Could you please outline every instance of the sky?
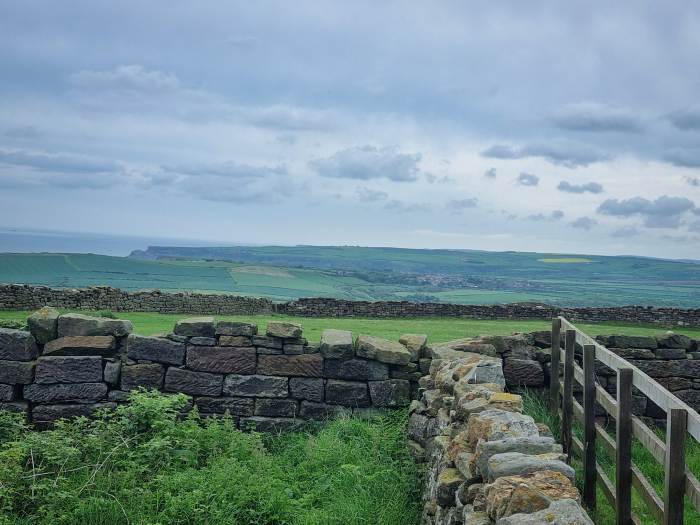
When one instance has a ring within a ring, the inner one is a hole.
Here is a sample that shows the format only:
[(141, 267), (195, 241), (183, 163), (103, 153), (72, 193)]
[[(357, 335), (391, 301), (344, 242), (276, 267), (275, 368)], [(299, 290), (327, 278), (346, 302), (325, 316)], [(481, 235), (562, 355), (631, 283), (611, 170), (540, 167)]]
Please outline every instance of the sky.
[(639, 255), (700, 259), (700, 3), (687, 1), (552, 2), (286, 1), (44, 1), (0, 2), (0, 226), (209, 240), (225, 243), (357, 245)]

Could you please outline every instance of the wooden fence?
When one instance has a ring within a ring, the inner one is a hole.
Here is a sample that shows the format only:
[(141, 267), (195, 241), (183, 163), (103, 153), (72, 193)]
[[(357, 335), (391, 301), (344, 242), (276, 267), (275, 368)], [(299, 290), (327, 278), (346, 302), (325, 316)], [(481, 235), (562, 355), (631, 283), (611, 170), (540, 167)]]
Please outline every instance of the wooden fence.
[[(588, 336), (563, 317), (556, 317), (552, 323), (552, 335), (550, 407), (554, 415), (561, 416), (564, 451), (570, 460), (573, 450), (581, 457), (583, 464), (583, 501), (592, 510), (596, 505), (596, 486), (600, 487), (616, 512), (617, 525), (640, 524), (640, 520), (632, 511), (631, 499), (633, 486), (657, 521), (665, 525), (683, 524), (684, 515), (684, 495), (688, 497), (694, 508), (700, 511), (700, 484), (694, 474), (687, 469), (685, 458), (685, 442), (687, 433), (700, 442), (700, 415), (694, 410), (644, 373)], [(636, 388), (667, 413), (666, 437), (664, 442), (641, 420), (632, 414), (632, 386)], [(659, 495), (645, 476), (634, 464), (632, 456), (632, 437), (637, 439), (664, 468), (665, 480), (663, 496)], [(617, 399), (596, 382), (595, 373), (596, 361), (617, 372)], [(596, 443), (601, 444), (610, 456), (615, 458), (615, 482), (613, 483), (596, 460)], [(596, 404), (615, 420), (616, 426), (614, 439), (596, 420)], [(583, 441), (573, 435), (572, 429), (574, 418), (583, 424)], [(581, 384), (583, 404), (578, 403), (573, 394), (575, 382)], [(575, 361), (576, 346), (582, 349), (582, 367)], [(563, 383), (556, 372), (564, 362)], [(562, 338), (564, 342), (563, 352), (561, 346)]]

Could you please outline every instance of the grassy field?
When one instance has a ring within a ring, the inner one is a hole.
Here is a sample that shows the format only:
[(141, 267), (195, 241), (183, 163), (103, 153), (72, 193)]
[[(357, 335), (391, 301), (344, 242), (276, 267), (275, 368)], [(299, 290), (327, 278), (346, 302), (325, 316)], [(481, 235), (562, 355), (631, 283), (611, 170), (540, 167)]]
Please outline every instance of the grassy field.
[(40, 432), (29, 430), (16, 414), (0, 413), (0, 523), (4, 525), (114, 525), (141, 524), (196, 525), (279, 524), (298, 525), (357, 524), (410, 525), (419, 522), (418, 471), (405, 444), (406, 411), (396, 411), (366, 420), (346, 418), (307, 427), (303, 431), (275, 436), (239, 432), (230, 419), (200, 421), (194, 414), (184, 421), (178, 420), (178, 410), (185, 405), (186, 395), (132, 394), (132, 402), (92, 422), (82, 418), (59, 424), (55, 430)]
[[(280, 320), (296, 322), (302, 325), (305, 337), (312, 342), (318, 342), (322, 331), (327, 328), (351, 330), (356, 335), (360, 334), (373, 335), (396, 340), (404, 333), (416, 333), (427, 334), (430, 342), (442, 342), (456, 339), (481, 335), (502, 335), (517, 332), (527, 332), (551, 329), (551, 324), (544, 321), (478, 320), (458, 318), (371, 319), (359, 318), (315, 318), (274, 315), (252, 315), (248, 316), (216, 316), (216, 318), (257, 323), (260, 333), (264, 333), (265, 327), (270, 320)], [(163, 314), (143, 312), (116, 312), (117, 317), (132, 320), (136, 333), (144, 335), (162, 334), (170, 332), (177, 320), (193, 316), (188, 314)], [(603, 334), (638, 335), (653, 335), (665, 331), (657, 327), (634, 325), (609, 324), (605, 323), (593, 324), (584, 323), (576, 325), (591, 336)], [(9, 320), (24, 322), (31, 312), (27, 311), (0, 311), (0, 320)], [(700, 339), (700, 329), (678, 328), (675, 332)], [(82, 312), (99, 316), (100, 312)]]
[[(664, 493), (664, 469), (638, 440), (633, 439), (633, 462), (647, 478), (662, 498)], [(546, 400), (539, 394), (527, 390), (523, 396), (525, 404), (524, 412), (532, 417), (537, 421), (547, 424), (552, 430), (558, 442), (561, 442), (561, 421), (550, 414)], [(615, 525), (615, 514), (614, 509), (609, 503), (601, 489), (597, 489), (597, 509), (589, 512), (596, 525)], [(700, 444), (689, 436), (686, 446), (686, 462), (690, 470), (696, 474), (700, 474)], [(634, 488), (632, 498), (633, 511), (645, 525), (655, 525), (657, 522), (640, 496)], [(598, 444), (596, 451), (597, 462), (602, 466), (608, 476), (614, 483), (615, 477), (615, 457), (610, 457), (602, 445)], [(685, 524), (700, 525), (700, 515), (686, 497), (685, 504)], [(572, 465), (575, 469), (578, 488), (582, 491), (583, 465), (580, 457), (574, 455)], [(579, 439), (583, 439), (583, 427), (577, 423), (574, 427), (574, 433)], [(660, 432), (659, 436), (662, 440), (666, 437)], [(614, 436), (614, 428), (610, 433)]]

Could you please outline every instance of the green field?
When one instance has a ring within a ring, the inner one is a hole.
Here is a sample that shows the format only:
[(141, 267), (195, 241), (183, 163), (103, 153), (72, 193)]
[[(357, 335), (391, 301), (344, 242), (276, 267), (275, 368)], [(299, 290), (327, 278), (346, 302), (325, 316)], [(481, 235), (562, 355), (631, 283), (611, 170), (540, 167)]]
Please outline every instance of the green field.
[[(550, 329), (551, 325), (545, 321), (478, 320), (459, 318), (370, 319), (362, 318), (315, 318), (274, 315), (253, 315), (249, 316), (216, 316), (217, 319), (226, 319), (257, 323), (261, 334), (270, 320), (280, 320), (296, 322), (302, 325), (305, 337), (312, 342), (319, 342), (322, 331), (327, 328), (351, 330), (355, 335), (362, 334), (371, 335), (396, 340), (402, 335), (408, 333), (416, 333), (427, 334), (430, 342), (442, 342), (456, 339), (481, 335), (502, 335), (517, 332), (527, 332)], [(164, 334), (170, 332), (177, 320), (192, 316), (187, 314), (163, 314), (143, 312), (116, 312), (117, 317), (132, 320), (135, 332), (143, 335)], [(576, 325), (590, 335), (610, 334), (633, 335), (652, 335), (665, 331), (659, 327), (602, 323), (594, 324), (583, 323)], [(31, 312), (27, 311), (0, 311), (0, 320), (12, 320), (23, 323)], [(700, 329), (678, 328), (675, 332), (700, 339)], [(83, 312), (90, 314), (100, 314), (96, 312)]]

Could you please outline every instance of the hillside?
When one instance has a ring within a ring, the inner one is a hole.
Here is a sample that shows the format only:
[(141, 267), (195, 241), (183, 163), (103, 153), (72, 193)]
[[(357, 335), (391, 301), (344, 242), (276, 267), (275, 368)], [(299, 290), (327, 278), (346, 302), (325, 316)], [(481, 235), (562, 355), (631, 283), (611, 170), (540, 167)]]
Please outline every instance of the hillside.
[(595, 256), (505, 252), (501, 253), (459, 250), (415, 250), (391, 248), (331, 247), (271, 247), (188, 248), (156, 247), (134, 252), (130, 257), (116, 257), (88, 254), (0, 254), (0, 282), (25, 283), (61, 287), (82, 287), (94, 285), (108, 285), (128, 290), (151, 289), (215, 292), (265, 297), (280, 301), (316, 296), (364, 300), (405, 300), (484, 304), (527, 301), (543, 302), (565, 306), (590, 306), (640, 304), (661, 306), (700, 307), (700, 264), (638, 257), (601, 257)]

